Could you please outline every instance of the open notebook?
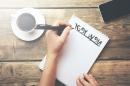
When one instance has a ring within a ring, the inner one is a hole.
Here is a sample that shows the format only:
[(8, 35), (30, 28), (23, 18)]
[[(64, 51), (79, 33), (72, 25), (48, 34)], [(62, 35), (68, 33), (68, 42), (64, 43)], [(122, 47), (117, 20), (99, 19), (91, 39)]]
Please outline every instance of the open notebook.
[[(87, 73), (97, 58), (100, 53), (107, 43), (109, 39), (108, 37), (97, 30), (81, 20), (75, 16), (72, 16), (69, 22), (72, 25), (73, 29), (70, 33), (66, 43), (65, 44), (62, 51), (63, 52), (65, 53), (62, 53), (61, 58), (58, 65), (57, 72), (57, 79), (63, 83), (68, 86), (76, 86), (76, 80), (78, 76), (86, 72)], [(45, 57), (39, 65), (39, 68), (43, 70), (44, 66), (44, 64), (46, 61)]]

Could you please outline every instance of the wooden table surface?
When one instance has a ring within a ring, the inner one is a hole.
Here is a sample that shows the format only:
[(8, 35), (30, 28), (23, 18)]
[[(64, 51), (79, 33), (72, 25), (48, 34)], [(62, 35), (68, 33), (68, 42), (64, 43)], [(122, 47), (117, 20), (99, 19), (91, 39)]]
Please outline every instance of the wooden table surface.
[[(130, 17), (129, 15), (119, 19), (110, 22), (106, 24), (103, 21), (98, 8), (99, 4), (103, 3), (111, 0), (0, 0), (0, 86), (37, 86), (38, 83), (41, 75), (41, 71), (37, 68), (38, 63), (40, 62), (44, 55), (46, 46), (45, 44), (44, 35), (42, 37), (35, 41), (31, 42), (25, 42), (20, 40), (16, 37), (14, 35), (11, 29), (11, 15), (15, 13), (16, 13), (16, 11), (22, 8), (28, 7), (32, 7), (40, 10), (42, 14), (46, 17), (46, 21), (48, 24), (52, 24), (55, 20), (59, 19), (63, 20), (68, 21), (73, 14), (74, 14), (92, 26), (103, 32), (108, 35), (111, 40), (110, 41), (97, 60), (90, 71), (91, 74), (93, 74), (101, 85), (102, 86), (130, 86)], [(56, 85), (59, 86), (61, 85)]]

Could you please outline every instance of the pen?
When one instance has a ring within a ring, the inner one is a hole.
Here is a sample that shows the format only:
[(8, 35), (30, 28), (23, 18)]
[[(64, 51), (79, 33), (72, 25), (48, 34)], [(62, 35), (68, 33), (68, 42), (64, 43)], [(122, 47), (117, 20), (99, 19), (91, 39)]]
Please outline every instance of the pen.
[(44, 24), (46, 25), (42, 24), (38, 24), (35, 28), (36, 29), (41, 29), (48, 30), (52, 30), (56, 31), (58, 35), (62, 35), (61, 34), (63, 31), (65, 27), (66, 29), (66, 25), (53, 26), (52, 25)]

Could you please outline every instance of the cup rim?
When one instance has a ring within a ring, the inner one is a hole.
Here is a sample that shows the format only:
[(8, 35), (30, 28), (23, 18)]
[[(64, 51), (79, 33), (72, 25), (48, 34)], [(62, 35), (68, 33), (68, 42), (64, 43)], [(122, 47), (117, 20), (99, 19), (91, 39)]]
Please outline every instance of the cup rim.
[[(23, 13), (19, 15), (16, 22), (17, 25), (20, 30), (26, 32), (32, 32), (32, 31), (36, 26), (36, 19), (35, 18), (32, 14), (28, 13)], [(26, 31), (27, 30), (23, 30), (19, 27), (18, 23), (18, 19), (21, 15), (25, 15), (23, 14), (29, 14), (29, 17), (31, 14), (31, 18), (32, 16), (35, 22), (35, 24), (33, 28), (29, 28), (31, 29)]]
[[(14, 26), (20, 31), (24, 33), (34, 32), (32, 31), (34, 31), (37, 24), (41, 24), (41, 21), (40, 23), (39, 18), (43, 18), (39, 11), (39, 10), (32, 8), (23, 8), (25, 9), (21, 9), (13, 16), (15, 17), (14, 20), (15, 21)], [(35, 20), (35, 24), (34, 28), (30, 29), (32, 30), (27, 31), (21, 30), (17, 24), (17, 19), (18, 19), (20, 15), (24, 14), (25, 13), (31, 14), (34, 18)]]

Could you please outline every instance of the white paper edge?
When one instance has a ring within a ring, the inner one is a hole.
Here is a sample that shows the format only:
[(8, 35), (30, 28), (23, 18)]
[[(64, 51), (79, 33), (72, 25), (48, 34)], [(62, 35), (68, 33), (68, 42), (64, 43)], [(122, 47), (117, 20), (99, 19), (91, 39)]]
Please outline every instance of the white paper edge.
[(44, 70), (46, 61), (46, 55), (39, 64), (38, 67), (40, 70)]

